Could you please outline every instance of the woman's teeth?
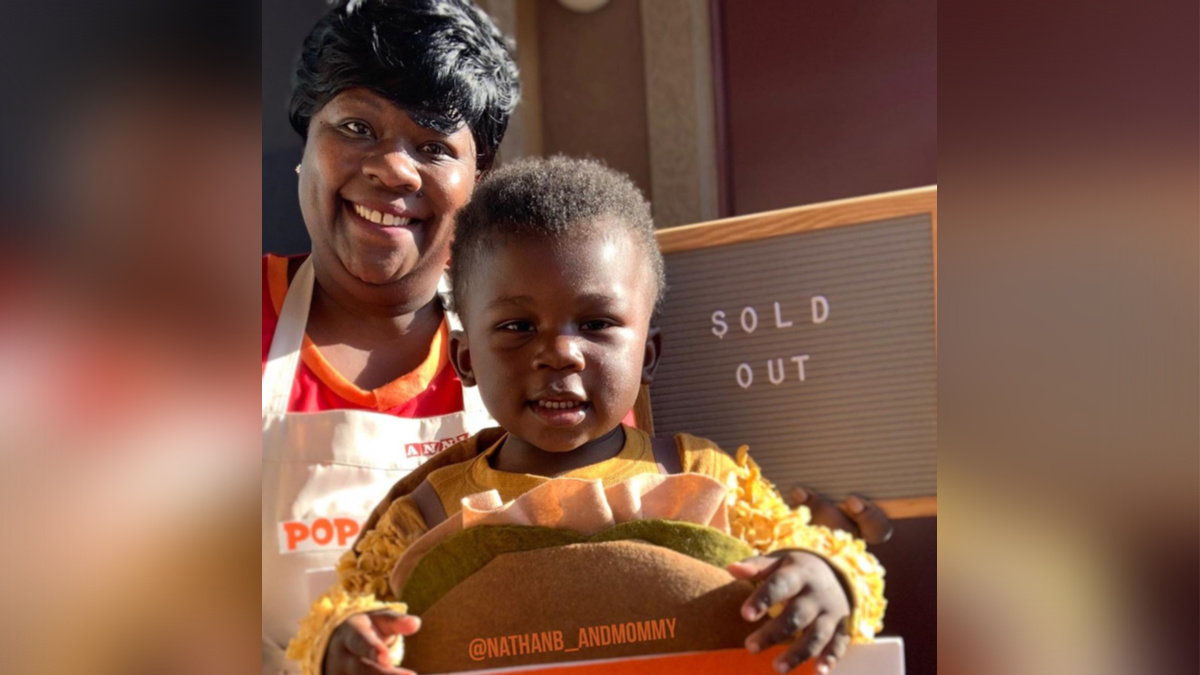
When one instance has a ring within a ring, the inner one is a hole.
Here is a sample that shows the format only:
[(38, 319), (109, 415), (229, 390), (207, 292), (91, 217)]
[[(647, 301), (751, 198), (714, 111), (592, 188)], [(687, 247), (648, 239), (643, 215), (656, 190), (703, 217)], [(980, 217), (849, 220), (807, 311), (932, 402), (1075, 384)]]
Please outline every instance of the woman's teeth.
[(383, 213), (360, 205), (354, 204), (354, 211), (361, 217), (374, 223), (386, 226), (400, 226), (412, 224), (412, 219), (395, 216), (389, 213)]
[(554, 401), (542, 400), (536, 402), (539, 407), (557, 410), (561, 410), (578, 408), (583, 406), (583, 402), (567, 401)]

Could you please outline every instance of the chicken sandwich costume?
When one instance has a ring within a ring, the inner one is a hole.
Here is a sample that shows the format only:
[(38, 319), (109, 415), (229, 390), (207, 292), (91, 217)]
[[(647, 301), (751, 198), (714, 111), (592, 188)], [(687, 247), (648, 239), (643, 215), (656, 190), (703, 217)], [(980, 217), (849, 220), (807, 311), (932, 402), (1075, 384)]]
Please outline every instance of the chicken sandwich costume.
[(736, 647), (758, 626), (741, 620), (739, 610), (751, 591), (750, 582), (735, 580), (724, 566), (754, 555), (782, 549), (808, 550), (825, 558), (842, 578), (853, 607), (846, 629), (854, 642), (870, 642), (883, 625), (883, 569), (861, 542), (848, 534), (809, 524), (808, 509), (790, 510), (742, 447), (733, 459), (709, 441), (682, 433), (664, 445), (636, 428), (625, 427), (626, 443), (619, 456), (554, 479), (495, 471), (487, 460), (502, 444), (504, 431), (488, 429), (439, 455), (397, 484), (376, 510), (357, 544), (339, 562), (339, 583), (314, 604), (287, 652), (310, 675), (320, 675), (323, 656), (336, 626), (355, 613), (388, 607), (422, 617), (422, 628), (416, 635), (396, 642), (392, 652), (396, 663), (419, 672), (447, 672), (553, 662)]

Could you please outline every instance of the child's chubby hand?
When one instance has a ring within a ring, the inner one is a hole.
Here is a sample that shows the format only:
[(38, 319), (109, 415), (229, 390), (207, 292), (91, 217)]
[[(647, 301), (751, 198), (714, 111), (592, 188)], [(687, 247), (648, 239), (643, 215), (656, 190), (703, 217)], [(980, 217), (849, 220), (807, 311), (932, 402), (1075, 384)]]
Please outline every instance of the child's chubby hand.
[(367, 613), (355, 614), (338, 625), (330, 639), (324, 659), (323, 675), (415, 675), (411, 670), (393, 667), (389, 649), (400, 637), (414, 635), (420, 629), (420, 619), (414, 616), (389, 610), (381, 610)]
[(844, 654), (851, 640), (844, 627), (852, 609), (845, 590), (833, 568), (819, 556), (804, 551), (777, 551), (767, 556), (756, 556), (728, 566), (728, 570), (736, 578), (760, 583), (742, 607), (742, 617), (748, 621), (758, 621), (772, 608), (779, 606), (782, 611), (747, 638), (746, 647), (752, 654), (795, 638), (795, 642), (774, 661), (777, 672), (786, 673), (810, 658), (817, 657), (815, 672), (822, 675), (828, 672)]

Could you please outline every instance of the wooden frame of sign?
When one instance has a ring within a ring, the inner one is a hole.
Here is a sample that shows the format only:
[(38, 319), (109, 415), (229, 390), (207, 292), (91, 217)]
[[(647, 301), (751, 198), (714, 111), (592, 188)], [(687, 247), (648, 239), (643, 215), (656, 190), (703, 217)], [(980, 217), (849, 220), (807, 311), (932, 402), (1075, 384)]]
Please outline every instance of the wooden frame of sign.
[[(799, 425), (799, 442), (818, 454), (802, 459), (809, 467), (832, 455), (843, 457), (845, 466), (829, 468), (830, 485), (805, 483), (831, 495), (861, 489), (856, 476), (891, 475), (876, 488), (877, 502), (891, 518), (937, 516), (936, 467), (937, 187), (931, 186), (659, 230), (656, 237), (667, 260), (669, 292), (660, 320), (672, 324), (664, 329), (665, 357), (653, 388), (643, 387), (634, 409), (639, 426), (654, 433), (650, 389), (660, 402), (675, 398), (672, 426), (660, 432), (690, 431), (730, 445), (700, 427), (723, 412), (724, 401), (750, 421), (760, 410), (774, 408), (778, 426)], [(807, 306), (788, 302), (799, 297), (792, 280), (799, 278), (812, 305), (812, 321), (808, 321)], [(836, 398), (840, 407), (816, 412), (805, 422), (803, 412)], [(745, 351), (745, 362), (736, 364), (722, 361), (731, 349)], [(689, 386), (710, 401), (678, 401)], [(773, 348), (765, 370), (751, 355)], [(844, 344), (871, 346), (845, 356)], [(770, 455), (758, 461), (771, 478)], [(779, 297), (766, 297), (781, 278)], [(916, 480), (894, 484), (903, 475), (920, 476)], [(685, 386), (659, 384), (665, 376)], [(861, 457), (851, 457), (858, 447), (868, 448)], [(798, 348), (812, 353), (789, 357)], [(685, 363), (669, 370), (673, 358)], [(786, 374), (799, 364), (799, 376)], [(840, 427), (824, 423), (835, 416)], [(730, 289), (741, 282), (749, 290)], [(803, 437), (811, 429), (819, 438)]]

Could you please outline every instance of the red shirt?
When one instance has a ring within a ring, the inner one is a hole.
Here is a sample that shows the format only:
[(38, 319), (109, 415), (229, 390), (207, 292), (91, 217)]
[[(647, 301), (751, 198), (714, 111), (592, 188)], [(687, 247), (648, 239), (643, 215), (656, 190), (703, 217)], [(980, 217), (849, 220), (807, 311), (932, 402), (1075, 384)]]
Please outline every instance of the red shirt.
[[(288, 412), (314, 412), (338, 409), (366, 410), (408, 418), (432, 417), (459, 412), (463, 409), (462, 385), (448, 359), (446, 348), (448, 327), (444, 321), (441, 330), (435, 335), (425, 362), (409, 373), (374, 390), (362, 390), (334, 370), (306, 335), (302, 346), (301, 362), (296, 375), (289, 401)], [(289, 283), (289, 261), (297, 259), (268, 255), (263, 257), (262, 313), (262, 354), (264, 371), (270, 347), (278, 322), (278, 317)]]

